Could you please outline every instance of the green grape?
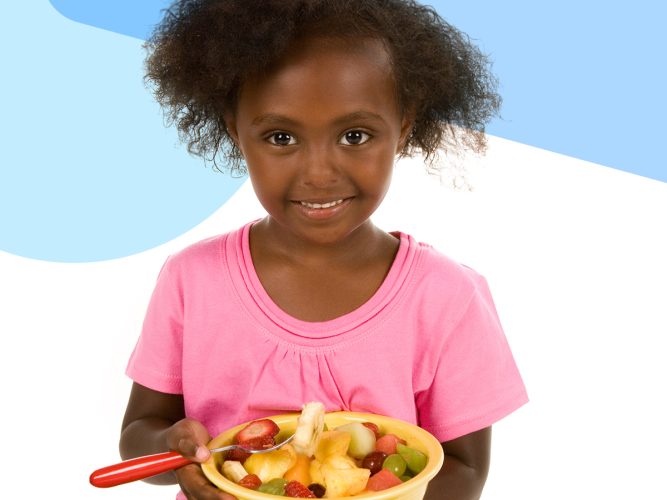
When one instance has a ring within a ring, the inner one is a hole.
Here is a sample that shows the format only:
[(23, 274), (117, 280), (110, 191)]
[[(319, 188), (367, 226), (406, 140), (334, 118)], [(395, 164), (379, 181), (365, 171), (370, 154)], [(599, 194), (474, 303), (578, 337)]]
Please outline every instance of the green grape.
[(287, 480), (280, 478), (275, 478), (261, 485), (257, 490), (257, 491), (269, 494), (284, 496), (285, 492), (285, 487), (287, 483)]
[(405, 459), (401, 455), (397, 454), (390, 454), (384, 461), (382, 467), (383, 469), (387, 469), (398, 477), (402, 476), (405, 473), (407, 465)]
[(401, 457), (405, 460), (407, 467), (412, 473), (417, 474), (425, 468), (427, 461), (427, 456), (420, 451), (402, 444), (398, 442), (397, 446), (397, 450)]
[(401, 476), (400, 477), (399, 479), (404, 482), (408, 481), (408, 480), (412, 479), (412, 476), (405, 474)]

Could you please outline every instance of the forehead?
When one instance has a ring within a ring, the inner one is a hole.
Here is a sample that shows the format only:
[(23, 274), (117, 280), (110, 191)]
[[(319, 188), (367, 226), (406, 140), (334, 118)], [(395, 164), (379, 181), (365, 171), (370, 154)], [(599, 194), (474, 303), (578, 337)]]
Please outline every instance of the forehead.
[(333, 37), (311, 37), (293, 42), (281, 59), (263, 73), (251, 76), (241, 88), (237, 111), (265, 111), (270, 108), (270, 112), (287, 114), (291, 112), (335, 112), (335, 107), (344, 108), (341, 112), (353, 112), (361, 108), (397, 108), (397, 96), (390, 54), (381, 40), (369, 38), (352, 41)]

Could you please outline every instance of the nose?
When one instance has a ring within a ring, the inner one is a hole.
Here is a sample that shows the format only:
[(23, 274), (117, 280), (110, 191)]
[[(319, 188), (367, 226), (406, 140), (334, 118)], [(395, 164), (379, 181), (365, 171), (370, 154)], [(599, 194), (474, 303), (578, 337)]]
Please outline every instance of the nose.
[(326, 188), (330, 187), (338, 182), (341, 175), (341, 171), (337, 164), (335, 151), (325, 145), (310, 145), (306, 148), (304, 148), (300, 167), (301, 182), (306, 186), (318, 188)]

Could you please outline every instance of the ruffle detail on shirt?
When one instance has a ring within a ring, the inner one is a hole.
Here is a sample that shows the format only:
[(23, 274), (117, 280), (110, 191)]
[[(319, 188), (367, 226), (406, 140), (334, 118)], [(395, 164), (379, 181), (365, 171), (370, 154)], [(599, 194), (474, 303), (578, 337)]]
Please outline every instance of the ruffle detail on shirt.
[[(264, 342), (263, 348), (258, 351), (262, 353), (262, 359), (256, 359), (252, 367), (247, 367), (244, 377), (247, 381), (247, 404), (248, 418), (280, 412), (300, 411), (302, 404), (309, 401), (321, 401), (325, 406), (327, 411), (336, 411), (346, 409), (349, 404), (344, 400), (329, 358), (335, 358), (335, 353), (327, 352), (305, 352), (283, 343), (276, 343), (267, 338)], [(278, 389), (275, 380), (285, 380), (284, 373), (290, 373), (293, 384), (283, 385)]]

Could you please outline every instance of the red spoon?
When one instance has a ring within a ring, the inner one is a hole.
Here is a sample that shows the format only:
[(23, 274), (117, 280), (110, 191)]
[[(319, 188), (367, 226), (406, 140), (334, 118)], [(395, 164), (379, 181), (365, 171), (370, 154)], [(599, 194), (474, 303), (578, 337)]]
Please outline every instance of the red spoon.
[[(177, 452), (173, 451), (138, 457), (98, 469), (91, 474), (89, 480), (93, 486), (101, 488), (111, 487), (146, 478), (179, 468), (193, 462)], [(264, 453), (278, 449), (292, 440), (294, 435), (267, 449), (248, 449), (241, 445), (232, 445), (211, 449), (211, 453), (222, 452), (238, 448), (251, 454)]]

